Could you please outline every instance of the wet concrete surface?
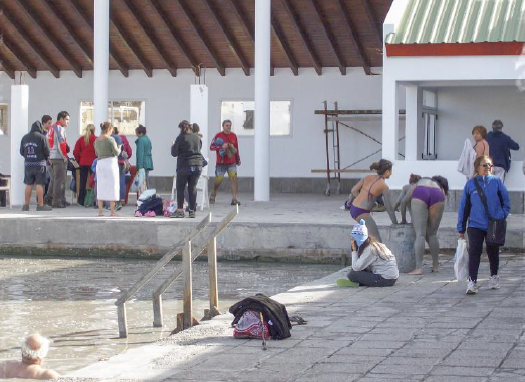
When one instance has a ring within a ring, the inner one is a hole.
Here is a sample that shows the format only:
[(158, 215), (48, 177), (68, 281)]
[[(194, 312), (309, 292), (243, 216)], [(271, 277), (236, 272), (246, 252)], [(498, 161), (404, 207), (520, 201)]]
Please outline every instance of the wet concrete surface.
[[(179, 262), (172, 262), (158, 276), (152, 284), (139, 292), (137, 296), (126, 304), (129, 329), (129, 339), (118, 339), (117, 310), (114, 303), (120, 291), (129, 288), (155, 262), (148, 260), (48, 258), (0, 257), (0, 320), (3, 324), (0, 334), (0, 360), (20, 357), (19, 345), (24, 337), (33, 332), (39, 332), (54, 341), (44, 365), (63, 374), (114, 356), (132, 348), (150, 343), (167, 336), (176, 325), (176, 314), (182, 311), (182, 280), (176, 281), (164, 296), (164, 328), (153, 328), (151, 324), (153, 320), (151, 292)], [(335, 271), (340, 267), (332, 265), (319, 265), (242, 262), (218, 262), (220, 308), (223, 313), (234, 303), (242, 298), (258, 293), (273, 295), (287, 290), (293, 287), (320, 278)], [(206, 262), (196, 262), (193, 270), (194, 316), (201, 318), (208, 301), (207, 288), (208, 279)]]

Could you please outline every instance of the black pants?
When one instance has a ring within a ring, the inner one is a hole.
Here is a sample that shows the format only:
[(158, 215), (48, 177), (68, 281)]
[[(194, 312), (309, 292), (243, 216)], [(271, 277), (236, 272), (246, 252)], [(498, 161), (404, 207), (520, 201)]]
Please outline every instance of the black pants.
[(91, 166), (87, 166), (81, 165), (80, 167), (79, 192), (77, 201), (79, 205), (83, 206), (84, 204), (86, 193), (86, 189), (87, 181), (88, 177), (91, 172)]
[[(487, 232), (483, 230), (469, 227), (467, 230), (469, 245), (468, 254), (469, 252), (469, 276), (472, 281), (477, 281), (478, 272), (483, 248), (483, 243), (486, 238)], [(499, 246), (486, 243), (486, 251), (489, 259), (491, 276), (498, 274), (499, 262)]]
[(386, 287), (393, 286), (397, 279), (386, 279), (379, 275), (366, 271), (357, 271), (351, 270), (348, 274), (349, 280), (358, 283), (362, 286), (375, 287)]
[(188, 186), (189, 200), (189, 210), (195, 211), (196, 207), (197, 189), (197, 183), (202, 171), (201, 169), (197, 170), (192, 170), (178, 171), (177, 174), (176, 184), (177, 190), (177, 203), (178, 209), (183, 209), (184, 201), (184, 194), (186, 186)]

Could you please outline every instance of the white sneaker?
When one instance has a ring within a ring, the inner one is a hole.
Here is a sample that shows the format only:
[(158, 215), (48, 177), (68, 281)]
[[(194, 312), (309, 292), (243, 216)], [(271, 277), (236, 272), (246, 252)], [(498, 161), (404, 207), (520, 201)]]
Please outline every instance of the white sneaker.
[(467, 294), (477, 294), (478, 292), (478, 288), (477, 283), (469, 279), (467, 288), (466, 293)]
[(499, 289), (500, 287), (499, 280), (499, 276), (497, 275), (493, 275), (489, 280), (489, 289)]

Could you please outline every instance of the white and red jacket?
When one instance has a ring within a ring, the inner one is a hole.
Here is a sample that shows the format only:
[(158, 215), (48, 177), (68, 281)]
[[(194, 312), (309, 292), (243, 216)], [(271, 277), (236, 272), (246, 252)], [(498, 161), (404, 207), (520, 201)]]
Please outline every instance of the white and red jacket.
[[(63, 159), (67, 158), (67, 144), (65, 131), (64, 127), (57, 123), (55, 123), (49, 131), (47, 136), (50, 148), (50, 159)], [(54, 143), (57, 142), (57, 145)]]

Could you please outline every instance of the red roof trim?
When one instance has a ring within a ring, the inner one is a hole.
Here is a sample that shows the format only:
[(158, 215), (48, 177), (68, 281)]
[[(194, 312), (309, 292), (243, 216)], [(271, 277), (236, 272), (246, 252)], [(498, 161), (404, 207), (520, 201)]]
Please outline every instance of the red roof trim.
[(525, 42), (484, 42), (482, 43), (438, 43), (416, 44), (385, 44), (387, 56), (390, 57), (415, 56), (460, 56), (513, 55), (521, 55), (525, 53)]

